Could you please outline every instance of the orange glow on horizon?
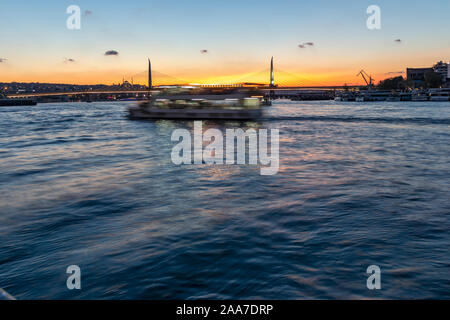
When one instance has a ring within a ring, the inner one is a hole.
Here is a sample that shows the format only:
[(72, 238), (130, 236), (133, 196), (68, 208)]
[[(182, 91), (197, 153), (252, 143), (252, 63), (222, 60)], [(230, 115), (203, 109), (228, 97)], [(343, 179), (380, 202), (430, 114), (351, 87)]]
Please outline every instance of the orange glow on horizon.
[[(95, 72), (57, 73), (45, 74), (35, 73), (19, 76), (10, 75), (5, 77), (4, 74), (0, 82), (23, 82), (58, 83), (82, 85), (91, 85), (102, 84), (109, 85), (122, 83), (122, 79), (141, 85), (147, 85), (147, 76), (143, 75), (133, 76), (126, 72), (110, 71), (99, 71)], [(352, 85), (364, 85), (362, 79), (355, 76), (356, 72), (331, 73), (314, 73), (284, 74), (275, 72), (275, 84), (281, 87), (288, 86), (340, 86), (345, 84)], [(233, 74), (220, 76), (202, 75), (182, 75), (176, 78), (153, 75), (153, 85), (170, 85), (196, 83), (197, 84), (219, 84), (254, 83), (269, 84), (269, 73), (266, 75), (252, 75), (248, 73), (237, 73)], [(375, 77), (377, 82), (383, 79), (392, 76)]]
[[(417, 57), (378, 56), (375, 61), (355, 61), (344, 57), (332, 58), (323, 57), (299, 60), (295, 57), (275, 57), (275, 84), (281, 87), (288, 86), (324, 86), (365, 85), (363, 79), (356, 74), (362, 69), (373, 76), (375, 82), (400, 75), (405, 76), (406, 66), (421, 67), (432, 66), (436, 61), (436, 54), (427, 56)], [(122, 83), (123, 79), (136, 84), (147, 85), (147, 71), (146, 59), (137, 58), (133, 59), (125, 59), (121, 57), (106, 60), (101, 57), (77, 58), (73, 64), (54, 59), (46, 59), (38, 63), (32, 60), (27, 60), (23, 63), (19, 63), (19, 59), (0, 64), (0, 82), (23, 82), (58, 83), (84, 85), (104, 84), (109, 85)], [(170, 85), (196, 83), (201, 84), (234, 84), (247, 82), (269, 84), (270, 80), (269, 59), (248, 60), (242, 59), (233, 61), (225, 59), (219, 63), (215, 60), (194, 60), (191, 64), (169, 58), (156, 57), (152, 62), (153, 69), (152, 73), (154, 85)]]

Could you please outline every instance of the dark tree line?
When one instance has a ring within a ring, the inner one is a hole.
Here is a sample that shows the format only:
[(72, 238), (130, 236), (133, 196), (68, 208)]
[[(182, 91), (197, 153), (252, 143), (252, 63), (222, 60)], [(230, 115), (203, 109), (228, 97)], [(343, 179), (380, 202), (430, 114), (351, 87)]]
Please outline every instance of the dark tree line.
[[(413, 83), (410, 82), (404, 79), (403, 76), (401, 76), (390, 78), (380, 81), (377, 87), (381, 90), (402, 90), (413, 87)], [(441, 75), (432, 71), (425, 72), (422, 88), (437, 88), (442, 87), (443, 83)]]
[(402, 75), (397, 77), (390, 78), (380, 81), (378, 85), (378, 89), (383, 90), (399, 90), (406, 89), (407, 85), (405, 80)]

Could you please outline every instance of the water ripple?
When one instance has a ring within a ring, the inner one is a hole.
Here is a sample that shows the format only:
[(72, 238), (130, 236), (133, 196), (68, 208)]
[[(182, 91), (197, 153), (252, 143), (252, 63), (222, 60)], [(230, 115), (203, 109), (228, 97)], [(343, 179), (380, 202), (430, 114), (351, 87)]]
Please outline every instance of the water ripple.
[[(131, 122), (126, 116), (126, 103), (41, 104), (36, 107), (0, 108), (0, 285), (19, 299), (257, 299), (283, 299), (450, 298), (449, 212), (450, 166), (449, 124), (450, 110), (448, 103), (377, 103), (295, 102), (275, 105), (267, 111), (267, 119), (255, 122), (205, 122), (203, 127), (224, 129), (230, 127), (280, 129), (280, 171), (276, 176), (261, 176), (257, 166), (174, 166), (170, 160), (172, 131), (180, 127), (192, 129), (192, 123), (184, 121)], [(366, 288), (366, 268), (374, 263), (382, 268), (383, 290), (374, 293)], [(66, 267), (74, 264), (81, 266), (83, 291), (75, 292), (66, 289)]]

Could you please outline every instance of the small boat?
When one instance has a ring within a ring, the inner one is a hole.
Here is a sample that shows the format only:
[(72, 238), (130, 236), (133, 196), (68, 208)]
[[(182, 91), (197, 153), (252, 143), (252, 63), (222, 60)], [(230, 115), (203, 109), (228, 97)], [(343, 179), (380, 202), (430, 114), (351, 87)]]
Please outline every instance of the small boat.
[(335, 94), (337, 95), (336, 96), (334, 100), (338, 102), (343, 102), (356, 101), (356, 97), (357, 98), (353, 92), (339, 92)]
[(32, 106), (37, 104), (36, 100), (32, 99), (24, 98), (8, 98), (1, 94), (0, 95), (0, 106)]
[(429, 97), (430, 101), (449, 101), (450, 99), (450, 91), (442, 89), (440, 90), (432, 90)]
[[(361, 102), (367, 102), (386, 101), (400, 101), (400, 99), (397, 100), (395, 96), (392, 95), (391, 91), (368, 91), (366, 92), (362, 92), (356, 97), (356, 101)], [(388, 100), (391, 99), (392, 97), (392, 100)]]
[(411, 101), (421, 102), (430, 100), (429, 99), (429, 94), (421, 91), (417, 92), (414, 92), (412, 95)]
[(391, 95), (387, 97), (386, 101), (391, 102), (400, 102), (401, 100), (401, 96), (399, 94), (393, 93)]
[(257, 92), (249, 90), (229, 89), (221, 89), (217, 90), (196, 88), (192, 90), (166, 90), (157, 94), (150, 100), (141, 102), (129, 108), (129, 116), (133, 119), (195, 119), (234, 120), (248, 120), (257, 119), (262, 116), (261, 99)]
[(400, 101), (412, 101), (412, 94), (409, 92), (402, 92), (398, 95), (400, 96)]

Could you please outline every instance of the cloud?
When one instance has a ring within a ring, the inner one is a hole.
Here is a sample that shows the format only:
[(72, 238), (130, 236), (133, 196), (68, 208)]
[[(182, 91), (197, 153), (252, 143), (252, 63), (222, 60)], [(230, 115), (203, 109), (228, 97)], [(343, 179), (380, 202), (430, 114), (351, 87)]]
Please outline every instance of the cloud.
[(308, 47), (312, 47), (314, 46), (314, 42), (306, 42), (298, 45), (299, 48), (304, 49)]
[(208, 52), (208, 50), (204, 49), (199, 51), (201, 52), (199, 53), (203, 54), (207, 54)]
[(107, 56), (118, 56), (119, 54), (119, 52), (115, 50), (110, 50), (106, 51), (104, 55)]
[(4, 58), (0, 58), (0, 63), (2, 63), (6, 61), (8, 59)]

